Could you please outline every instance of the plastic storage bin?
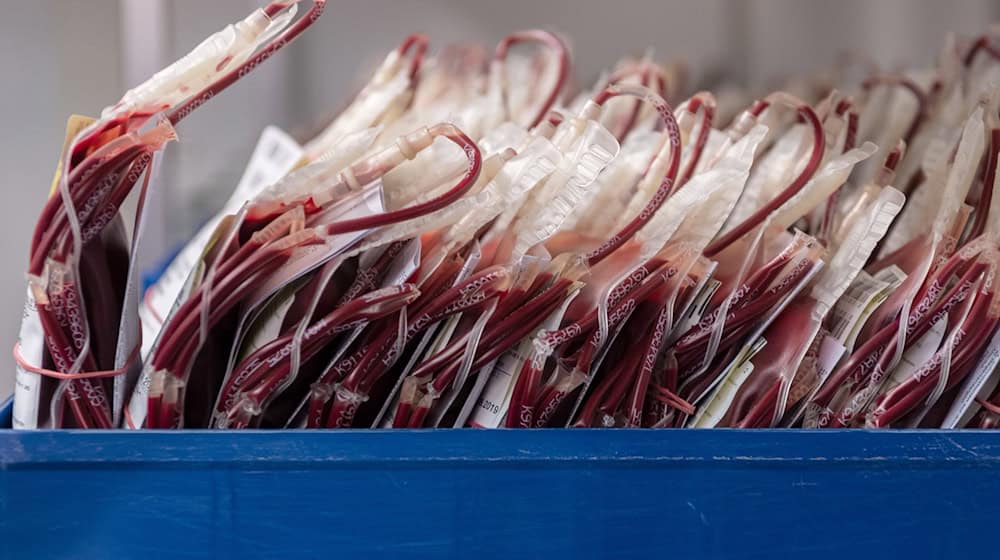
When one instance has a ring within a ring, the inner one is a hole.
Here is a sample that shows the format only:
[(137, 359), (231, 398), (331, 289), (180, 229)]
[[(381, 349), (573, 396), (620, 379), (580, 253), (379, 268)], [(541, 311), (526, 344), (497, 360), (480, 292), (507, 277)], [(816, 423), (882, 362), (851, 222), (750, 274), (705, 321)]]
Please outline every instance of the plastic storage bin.
[[(570, 560), (597, 558), (939, 558), (994, 557), (1000, 498), (1000, 439), (995, 433), (898, 431), (566, 430), (469, 430), (427, 431), (138, 432), (0, 431), (3, 522), (0, 557), (7, 558), (401, 558), (548, 558)], [(2, 426), (10, 427), (10, 405), (0, 415)]]

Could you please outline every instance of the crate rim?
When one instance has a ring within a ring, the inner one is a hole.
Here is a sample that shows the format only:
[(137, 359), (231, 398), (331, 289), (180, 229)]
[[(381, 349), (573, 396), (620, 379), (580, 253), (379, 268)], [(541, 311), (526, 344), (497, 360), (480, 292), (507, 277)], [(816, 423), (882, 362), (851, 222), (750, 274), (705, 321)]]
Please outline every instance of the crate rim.
[(711, 463), (733, 465), (806, 465), (859, 463), (873, 467), (901, 462), (913, 466), (946, 462), (956, 465), (997, 468), (1000, 464), (1000, 439), (995, 432), (978, 430), (818, 430), (787, 429), (763, 430), (713, 429), (709, 430), (561, 429), (512, 430), (440, 429), (412, 430), (183, 430), (14, 430), (10, 428), (11, 405), (7, 401), (0, 413), (0, 438), (0, 469), (43, 468), (65, 465), (235, 463), (286, 468), (293, 464), (402, 463), (564, 463), (581, 461), (628, 464)]

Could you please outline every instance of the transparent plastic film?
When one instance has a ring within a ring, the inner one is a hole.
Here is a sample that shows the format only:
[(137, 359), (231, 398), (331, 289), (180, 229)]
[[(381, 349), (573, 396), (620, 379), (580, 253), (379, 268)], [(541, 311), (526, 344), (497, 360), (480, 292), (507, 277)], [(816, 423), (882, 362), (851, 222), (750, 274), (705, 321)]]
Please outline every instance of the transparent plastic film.
[(607, 236), (624, 216), (636, 214), (639, 210), (625, 211), (630, 198), (635, 199), (633, 192), (633, 185), (637, 185), (648, 165), (662, 141), (661, 134), (651, 132), (630, 135), (621, 148), (619, 154), (600, 175), (588, 199), (579, 205), (567, 219), (564, 226), (595, 237)]
[[(103, 395), (107, 387), (114, 386), (114, 424), (117, 420), (127, 386), (135, 382), (132, 362), (139, 354), (137, 264), (144, 230), (143, 217), (154, 199), (155, 154), (176, 137), (173, 125), (272, 55), (320, 17), (324, 4), (317, 0), (307, 17), (288, 27), (295, 14), (294, 2), (275, 2), (201, 43), (187, 56), (122, 97), (121, 102), (105, 111), (101, 120), (73, 128), (73, 140), (66, 144), (53, 190), (59, 192), (46, 203), (36, 229), (29, 269), (32, 277), (41, 278), (43, 270), (54, 263), (71, 267), (67, 274), (60, 273), (62, 288), (43, 297), (42, 307), (54, 302), (71, 302), (80, 319), (72, 338), (82, 343), (67, 366), (81, 373), (81, 380), (63, 378), (60, 372), (44, 374), (68, 382), (65, 389), (56, 390), (57, 401), (67, 394), (72, 399), (82, 390), (93, 397), (85, 418), (79, 407), (73, 411), (79, 427), (112, 427), (105, 413), (93, 405), (99, 397), (106, 404), (111, 401)], [(125, 215), (131, 216), (132, 201), (137, 203), (136, 218), (129, 228), (119, 211), (127, 204)], [(183, 387), (161, 384), (162, 390), (183, 391)], [(30, 403), (36, 418), (39, 404)], [(204, 317), (194, 317), (200, 327)], [(129, 196), (142, 184), (136, 197)]]
[(224, 384), (215, 408), (215, 422), (219, 427), (238, 428), (250, 427), (265, 410), (272, 399), (281, 394), (298, 373), (292, 371), (291, 356), (293, 346), (298, 343), (301, 349), (303, 362), (311, 359), (328, 343), (340, 334), (347, 333), (372, 321), (395, 313), (414, 301), (420, 294), (412, 284), (398, 284), (385, 288), (374, 290), (344, 303), (320, 318), (305, 319), (309, 326), (297, 343), (295, 331), (290, 331), (255, 352), (242, 361), (236, 369), (234, 376)]
[[(248, 241), (231, 252), (222, 252), (204, 281), (165, 327), (163, 341), (153, 353), (152, 361), (155, 371), (165, 371), (164, 387), (166, 392), (160, 414), (154, 417), (157, 426), (166, 427), (184, 424), (185, 387), (190, 382), (192, 364), (203, 349), (209, 333), (217, 323), (240, 303), (245, 301), (260, 279), (280, 269), (297, 247), (316, 243), (318, 239), (313, 230), (302, 229), (303, 211), (299, 208), (288, 212), (252, 235)], [(199, 376), (196, 385), (204, 383)]]
[[(421, 151), (406, 165), (401, 165), (387, 172), (383, 178), (386, 185), (387, 204), (391, 208), (399, 208), (404, 206), (422, 202), (433, 196), (435, 191), (447, 183), (461, 176), (468, 166), (467, 155), (461, 151), (456, 150), (451, 140), (444, 138), (436, 138), (428, 148)], [(499, 158), (506, 160), (512, 151), (504, 150), (495, 154), (483, 156), (483, 163)], [(405, 153), (407, 149), (400, 148)]]
[(933, 226), (935, 232), (946, 233), (951, 226), (970, 189), (986, 147), (986, 132), (983, 118), (984, 112), (983, 108), (979, 106), (966, 122), (941, 198), (938, 213)]
[(506, 149), (510, 148), (515, 150), (519, 153), (535, 139), (541, 137), (533, 134), (519, 125), (508, 121), (501, 124), (489, 131), (481, 138), (477, 142), (484, 154), (491, 155), (498, 153)]
[[(531, 29), (512, 33), (498, 43), (490, 69), (489, 93), (494, 106), (499, 102), (501, 111), (517, 122), (523, 123), (530, 128), (536, 126), (558, 100), (569, 78), (571, 66), (569, 49), (563, 39), (555, 33), (540, 29)], [(533, 43), (545, 48), (538, 55), (511, 56), (516, 52), (510, 49), (516, 45)], [(528, 87), (510, 88), (510, 84), (522, 84)]]
[(531, 186), (527, 188), (516, 198), (511, 200), (496, 218), (485, 237), (490, 238), (504, 235), (513, 222), (522, 214), (527, 214), (526, 204), (538, 195), (537, 191), (546, 190), (548, 181), (558, 170), (564, 166), (565, 155), (552, 141), (543, 137), (537, 138), (545, 147), (543, 154), (536, 162), (535, 166), (525, 166), (525, 171), (530, 170), (529, 174), (522, 177), (518, 184), (524, 187)]
[[(762, 260), (775, 240), (768, 240), (768, 224), (764, 223), (754, 236), (729, 247), (721, 257), (727, 261), (728, 271), (717, 275), (726, 291), (717, 292), (713, 298), (719, 302), (713, 310), (679, 338), (674, 348), (682, 370), (688, 372), (681, 387), (681, 396), (694, 405), (726, 377), (725, 365), (735, 359), (746, 359), (751, 346), (743, 345), (742, 341), (753, 342), (756, 336), (753, 332), (765, 327), (817, 269), (819, 245), (810, 236), (797, 232), (772, 259)], [(769, 308), (762, 302), (770, 302)]]
[[(189, 300), (202, 284), (208, 268), (214, 265), (219, 254), (224, 254), (227, 247), (231, 245), (242, 220), (242, 213), (225, 216), (214, 229), (206, 244), (202, 249), (195, 264), (163, 319), (162, 325), (166, 325), (173, 321), (183, 304)], [(156, 370), (153, 365), (153, 358), (165, 332), (157, 325), (155, 339), (143, 342), (144, 346), (142, 354), (145, 359), (138, 379), (124, 413), (124, 427), (128, 429), (137, 429), (143, 427), (147, 417), (149, 403), (154, 399), (162, 399), (163, 376), (167, 373), (161, 370)]]
[(891, 187), (884, 187), (867, 210), (865, 220), (856, 221), (834, 254), (825, 270), (818, 279), (811, 292), (811, 296), (816, 300), (815, 315), (821, 321), (840, 298), (868, 260), (878, 243), (887, 232), (894, 219), (902, 209), (906, 199), (902, 193)]
[[(255, 379), (239, 393), (229, 392), (230, 397), (228, 413), (231, 418), (234, 412), (250, 419), (264, 412), (271, 400), (282, 393), (298, 374), (292, 361), (295, 344), (300, 346), (301, 362), (310, 360), (337, 335), (350, 332), (375, 320), (397, 315), (395, 321), (400, 332), (404, 332), (407, 324), (405, 308), (419, 297), (420, 293), (413, 284), (396, 284), (387, 287), (376, 289), (348, 302), (319, 319), (307, 321), (308, 328), (284, 337), (282, 348), (268, 360), (273, 369), (267, 373), (268, 377)], [(401, 338), (397, 338), (397, 343), (389, 352), (398, 353)], [(237, 428), (248, 427), (245, 421), (232, 426)], [(273, 367), (277, 357), (281, 359), (279, 369)], [(364, 402), (365, 396), (351, 392)], [(248, 365), (254, 366), (255, 362), (251, 360)]]
[[(42, 409), (43, 378), (39, 374), (29, 371), (27, 367), (42, 367), (46, 344), (47, 321), (43, 317), (49, 304), (47, 291), (51, 272), (48, 267), (38, 269), (36, 273), (29, 272), (27, 278), (27, 297), (18, 340), (18, 348), (26, 364), (18, 363), (15, 380), (15, 403), (13, 413), (13, 427), (32, 429), (36, 428), (45, 421)], [(72, 138), (68, 137), (61, 155), (54, 195), (65, 205), (69, 198), (65, 213), (70, 216), (75, 239), (79, 239), (80, 227), (70, 193), (69, 181), (71, 158), (75, 145), (84, 137), (95, 130), (99, 124), (93, 123), (76, 133)], [(61, 425), (61, 406), (53, 406), (48, 420), (49, 424)], [(52, 397), (52, 401), (59, 400), (65, 390), (60, 382), (58, 393)], [(82, 354), (62, 365), (68, 369), (81, 358)], [(85, 343), (88, 337), (76, 338)], [(75, 290), (75, 295), (79, 296), (80, 292)]]
[[(901, 216), (899, 225), (895, 227), (883, 248), (880, 256), (884, 257), (904, 247), (908, 242), (926, 232), (928, 222), (933, 224), (932, 231), (942, 235), (947, 233), (958, 210), (964, 202), (985, 149), (985, 127), (982, 107), (977, 107), (971, 114), (967, 113), (961, 118), (965, 123), (960, 132), (955, 128), (949, 128), (940, 123), (942, 137), (936, 138), (925, 149), (922, 163), (923, 173), (926, 178), (908, 198), (906, 209)], [(897, 176), (901, 184), (906, 180), (905, 169), (901, 169)], [(908, 150), (912, 157), (918, 157), (916, 150)], [(901, 166), (905, 166), (910, 156), (901, 161)], [(957, 143), (957, 150), (952, 150)]]
[[(705, 208), (706, 203), (722, 191), (737, 191), (724, 194), (734, 202), (746, 179), (753, 155), (752, 146), (742, 145), (760, 141), (760, 135), (754, 135), (743, 139), (735, 152), (743, 162), (730, 162), (695, 176), (688, 188), (681, 190), (669, 198), (637, 235), (641, 246), (635, 264), (645, 263), (661, 252), (676, 232), (685, 240), (685, 246), (697, 254), (717, 231), (725, 217), (718, 207)], [(612, 303), (611, 290), (617, 288), (625, 278), (629, 276), (633, 267), (629, 266), (614, 282), (609, 284), (604, 295), (598, 301), (598, 325), (599, 341), (607, 337), (609, 307)], [(700, 212), (709, 213), (710, 217), (704, 221), (690, 221), (684, 216)], [(673, 266), (682, 266), (681, 262), (673, 262)], [(688, 227), (681, 231), (682, 224)], [(686, 269), (694, 263), (687, 263)], [(673, 301), (674, 291), (669, 299)], [(741, 163), (744, 169), (739, 169)]]
[(618, 153), (619, 145), (612, 135), (597, 123), (589, 122), (586, 126), (584, 133), (576, 143), (572, 152), (550, 177), (545, 186), (545, 190), (549, 193), (543, 200), (535, 200), (534, 213), (529, 215), (524, 224), (517, 227), (519, 231), (514, 251), (516, 255), (523, 255), (533, 246), (547, 239), (556, 232), (575, 207), (586, 195), (588, 188), (593, 184), (597, 177)]
[[(612, 226), (601, 232), (605, 237), (626, 226), (632, 217), (640, 213), (656, 193), (666, 173), (665, 167), (669, 160), (663, 150), (663, 141), (659, 141), (660, 147), (653, 155), (652, 162), (644, 165), (637, 176), (638, 180), (635, 187), (624, 208), (616, 211), (617, 220)], [(612, 182), (614, 178), (608, 177), (608, 189), (621, 188), (618, 184)]]
[[(506, 151), (487, 158), (476, 182), (462, 198), (440, 209), (421, 216), (377, 229), (346, 254), (353, 255), (396, 241), (418, 236), (422, 233), (440, 230), (447, 230), (460, 221), (467, 220), (473, 221), (479, 212), (487, 212), (501, 205), (501, 198), (496, 185), (496, 179), (513, 155), (512, 151)], [(423, 197), (418, 204), (427, 202), (431, 197)], [(435, 192), (430, 195), (441, 194), (440, 188)], [(440, 248), (447, 252), (447, 247)], [(446, 188), (451, 185), (445, 185), (441, 188)]]
[(859, 123), (858, 138), (871, 138), (880, 149), (870, 161), (863, 163), (855, 178), (856, 182), (863, 185), (873, 181), (880, 170), (878, 164), (901, 139), (908, 144), (912, 143), (914, 134), (929, 108), (922, 92), (920, 97), (906, 88), (890, 82), (878, 84), (873, 84), (875, 90), (883, 94), (886, 104), (880, 105), (873, 97), (874, 93), (869, 93), (869, 103), (865, 103), (859, 115)]
[[(869, 324), (878, 320), (880, 315), (886, 317), (885, 322), (874, 323), (880, 328), (874, 334), (861, 334), (870, 338), (855, 350), (827, 379), (810, 399), (805, 410), (804, 427), (820, 427), (848, 425), (865, 409), (902, 358), (910, 337), (908, 333), (922, 320), (926, 320), (935, 300), (944, 292), (944, 285), (931, 285), (918, 301), (934, 260), (933, 248), (937, 244), (932, 242), (931, 249), (923, 254), (921, 262), (916, 266), (869, 320)], [(882, 334), (887, 338), (882, 345), (872, 348), (874, 338)], [(894, 327), (892, 320), (898, 316)]]
[(659, 251), (680, 227), (685, 240), (703, 246), (718, 233), (741, 192), (749, 175), (756, 148), (762, 140), (766, 130), (763, 126), (758, 126), (727, 150), (724, 156), (710, 169), (693, 176), (687, 187), (668, 199), (652, 219), (637, 235), (637, 240), (644, 244), (642, 257), (650, 257), (649, 252)]
[(948, 38), (935, 64), (919, 68), (878, 66), (869, 56), (781, 79), (770, 94), (749, 83), (700, 92), (691, 87), (705, 69), (659, 62), (652, 49), (618, 58), (593, 86), (581, 89), (571, 73), (569, 43), (549, 30), (517, 31), (492, 47), (464, 41), (432, 49), (429, 37), (412, 33), (381, 59), (305, 147), (275, 127), (266, 127), (233, 193), (144, 295), (139, 292), (165, 194), (153, 177), (159, 154), (179, 122), (259, 66), (320, 19), (326, 1), (275, 0), (211, 37), (105, 109), (100, 120), (71, 117), (53, 182), (31, 237), (24, 314), (16, 346), (14, 425), (19, 428), (290, 429), (497, 427), (902, 428), (1000, 427), (1000, 296), (1000, 176), (1000, 26), (977, 38)]
[(430, 384), (432, 389), (429, 394), (439, 394), (447, 398), (443, 402), (437, 403), (442, 412), (449, 407), (454, 397), (453, 391), (463, 387), (468, 379), (485, 329), (497, 307), (498, 302), (495, 298), (487, 306), (475, 322), (468, 334), (464, 352), (457, 372), (451, 380), (436, 380)]
[[(930, 349), (934, 352), (924, 361), (918, 361), (914, 370), (896, 371), (889, 377), (882, 391), (866, 409), (865, 424), (872, 427), (886, 427), (898, 422), (909, 413), (932, 405), (947, 386), (953, 357), (958, 354), (960, 345), (975, 336), (972, 323), (979, 323), (978, 328), (984, 327), (985, 308), (982, 304), (983, 298), (990, 299), (981, 290), (982, 282), (974, 290), (972, 297), (967, 298), (960, 307), (940, 320), (947, 333), (941, 333), (940, 344)], [(923, 415), (918, 414), (914, 421), (919, 422)], [(996, 320), (988, 323), (995, 327)]]
[(454, 224), (446, 236), (450, 244), (464, 243), (474, 235), (483, 227), (501, 215), (506, 209), (518, 206), (531, 191), (553, 173), (561, 160), (561, 154), (550, 141), (544, 138), (534, 138), (526, 149), (509, 161), (499, 172), (485, 189), (488, 196), (485, 204), (479, 204)]
[[(73, 267), (50, 260), (46, 266), (46, 286), (44, 290), (33, 288), (35, 300), (45, 334), (45, 341), (56, 370), (70, 375), (94, 370), (94, 360), (90, 352), (90, 332), (78, 279), (73, 272)], [(59, 422), (52, 426), (58, 428), (69, 427), (62, 423), (64, 405), (69, 407), (77, 427), (112, 427), (109, 402), (102, 387), (92, 380), (64, 380), (59, 380), (56, 392), (52, 397), (50, 418)]]
[[(398, 138), (394, 145), (383, 148), (339, 171), (335, 179), (309, 184), (313, 187), (308, 189), (309, 197), (307, 201), (320, 208), (340, 203), (352, 193), (365, 191), (367, 186), (377, 182), (381, 186), (386, 175), (398, 167), (405, 168), (402, 164), (415, 158), (434, 143), (436, 136), (428, 127), (423, 127)], [(292, 203), (283, 196), (278, 199), (282, 206)], [(266, 207), (273, 207), (274, 203), (265, 199), (260, 202)], [(403, 175), (401, 179), (405, 180), (406, 174), (400, 171), (396, 176)], [(440, 131), (450, 125), (438, 125)], [(397, 180), (397, 184), (403, 181)]]
[(321, 132), (313, 139), (305, 145), (306, 155), (311, 160), (318, 159), (345, 136), (381, 124), (387, 124), (385, 117), (393, 114), (397, 106), (404, 106), (412, 95), (412, 78), (401, 66), (399, 53), (394, 50), (386, 58), (375, 74), (371, 82), (359, 93), (358, 97)]
[(856, 164), (872, 156), (876, 150), (876, 146), (870, 142), (865, 144), (833, 159), (819, 170), (815, 176), (795, 195), (789, 199), (771, 215), (772, 226), (783, 228), (789, 227), (799, 219), (824, 202), (830, 195), (844, 184)]
[(176, 105), (189, 97), (192, 93), (202, 91), (223, 74), (245, 62), (259, 46), (285, 29), (294, 17), (297, 10), (297, 2), (288, 2), (286, 8), (270, 18), (263, 9), (257, 9), (245, 19), (210, 36), (183, 57), (154, 75), (145, 82), (127, 92), (116, 105), (105, 110), (101, 117), (109, 118), (118, 113), (151, 108), (157, 110)]
[[(430, 405), (451, 383), (459, 370), (461, 360), (457, 363), (451, 360), (460, 356), (467, 347), (466, 343), (473, 332), (465, 332), (460, 336), (452, 338), (445, 349), (436, 351), (408, 374), (399, 387), (400, 395), (393, 421), (395, 427), (419, 427), (423, 425), (423, 419), (430, 410)], [(440, 295), (421, 312), (421, 316), (416, 318), (406, 335), (408, 340), (440, 321), (471, 308), (492, 305), (489, 300), (508, 292), (514, 279), (508, 267), (494, 266), (485, 269)]]
[[(304, 153), (300, 167), (312, 163), (325, 163), (327, 169), (341, 170), (371, 151), (376, 141), (383, 133), (384, 129), (382, 124), (347, 134), (342, 137), (327, 150), (321, 153), (315, 158), (310, 160)], [(316, 172), (324, 168), (317, 167)]]
[[(914, 280), (925, 278), (939, 263), (939, 258), (948, 258), (947, 249), (955, 218), (964, 201), (985, 146), (985, 130), (982, 116), (983, 110), (979, 107), (966, 122), (955, 156), (932, 226), (930, 244), (926, 255), (922, 257), (921, 274), (915, 276)], [(910, 306), (919, 284), (915, 282), (911, 286), (912, 294), (905, 297), (901, 313), (908, 321), (901, 321), (897, 341), (897, 350), (893, 365), (897, 363), (905, 345), (906, 335), (905, 325), (910, 321)]]
[[(640, 59), (629, 57), (618, 62), (614, 71), (610, 74), (602, 77), (602, 81), (595, 85), (594, 96), (610, 84), (652, 86), (651, 81), (653, 70), (653, 62), (651, 58), (651, 54), (648, 50)], [(643, 107), (640, 101), (622, 99), (608, 102), (600, 120), (603, 126), (614, 132), (617, 138), (624, 141), (635, 128), (638, 123)]]
[[(750, 176), (743, 196), (730, 217), (730, 224), (736, 224), (745, 220), (766, 201), (776, 196), (778, 192), (791, 182), (798, 168), (805, 167), (804, 155), (808, 145), (808, 127), (804, 125), (796, 125), (780, 136), (777, 142), (765, 152), (767, 135), (772, 133), (772, 128), (766, 128), (765, 139), (761, 141), (762, 156)], [(764, 116), (775, 113), (769, 110)]]
[[(380, 131), (380, 127), (373, 127), (343, 136), (332, 146), (315, 159), (306, 159), (309, 163), (280, 178), (258, 195), (256, 199), (260, 201), (276, 200), (289, 202), (300, 199), (331, 182), (339, 179), (338, 174), (367, 153)], [(346, 190), (340, 194), (347, 196), (352, 191)]]

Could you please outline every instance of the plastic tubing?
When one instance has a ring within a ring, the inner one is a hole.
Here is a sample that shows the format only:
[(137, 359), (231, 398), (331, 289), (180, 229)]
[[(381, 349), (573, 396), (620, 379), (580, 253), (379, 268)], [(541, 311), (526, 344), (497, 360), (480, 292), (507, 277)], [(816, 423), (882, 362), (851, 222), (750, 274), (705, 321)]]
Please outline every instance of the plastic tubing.
[(536, 29), (517, 32), (509, 35), (500, 41), (495, 50), (495, 60), (500, 63), (502, 70), (510, 47), (516, 44), (533, 42), (542, 44), (555, 52), (559, 68), (556, 82), (527, 128), (533, 128), (541, 122), (556, 102), (569, 77), (570, 69), (570, 58), (568, 49), (559, 37), (548, 31)]
[(818, 169), (822, 161), (825, 145), (825, 137), (822, 125), (815, 112), (808, 104), (786, 93), (778, 92), (758, 101), (750, 108), (749, 113), (756, 118), (775, 104), (781, 104), (795, 109), (799, 115), (813, 129), (813, 149), (807, 164), (790, 185), (777, 196), (755, 212), (742, 223), (733, 228), (709, 244), (704, 251), (705, 256), (713, 257), (764, 221), (767, 216), (791, 198), (803, 188)]
[(681, 140), (680, 129), (672, 109), (664, 99), (647, 88), (634, 85), (613, 84), (594, 97), (594, 104), (601, 105), (611, 98), (622, 96), (637, 97), (653, 106), (663, 122), (666, 139), (669, 144), (669, 167), (659, 187), (637, 216), (600, 246), (584, 255), (588, 265), (593, 266), (597, 264), (621, 246), (650, 221), (658, 209), (673, 191), (680, 167), (681, 149)]
[(894, 75), (877, 75), (868, 78), (862, 83), (862, 87), (865, 91), (869, 91), (873, 88), (878, 85), (894, 86), (902, 88), (910, 92), (917, 102), (917, 110), (910, 124), (902, 139), (908, 144), (912, 142), (913, 137), (924, 120), (929, 110), (929, 104), (928, 95), (914, 82), (910, 79), (904, 76)]

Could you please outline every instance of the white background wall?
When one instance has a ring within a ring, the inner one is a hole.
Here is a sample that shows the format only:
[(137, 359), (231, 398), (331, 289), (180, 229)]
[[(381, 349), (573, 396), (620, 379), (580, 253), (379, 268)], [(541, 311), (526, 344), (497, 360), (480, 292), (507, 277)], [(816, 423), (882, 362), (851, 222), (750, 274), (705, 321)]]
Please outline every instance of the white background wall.
[[(662, 59), (687, 59), (699, 77), (709, 70), (749, 84), (762, 84), (779, 75), (806, 70), (814, 63), (828, 63), (846, 46), (889, 66), (930, 61), (948, 31), (975, 35), (1000, 18), (1000, 3), (989, 0), (938, 1), (932, 0), (412, 0), (331, 0), (323, 19), (299, 41), (180, 126), (181, 142), (170, 146), (163, 178), (171, 196), (153, 230), (164, 252), (188, 235), (231, 190), (261, 128), (272, 123), (291, 130), (307, 128), (341, 104), (372, 65), (411, 31), (429, 33), (435, 46), (464, 39), (492, 44), (512, 30), (542, 26), (559, 30), (572, 37), (577, 73), (586, 83), (623, 54), (654, 47)], [(3, 135), (0, 159), (3, 199), (0, 209), (0, 232), (0, 353), (13, 344), (18, 328), (30, 231), (47, 192), (61, 144), (66, 117), (73, 112), (93, 115), (161, 66), (186, 52), (204, 37), (260, 5), (255, 0), (0, 0), (0, 125)], [(13, 367), (0, 368), (0, 397), (11, 392)], [(146, 255), (147, 263), (161, 255)]]

